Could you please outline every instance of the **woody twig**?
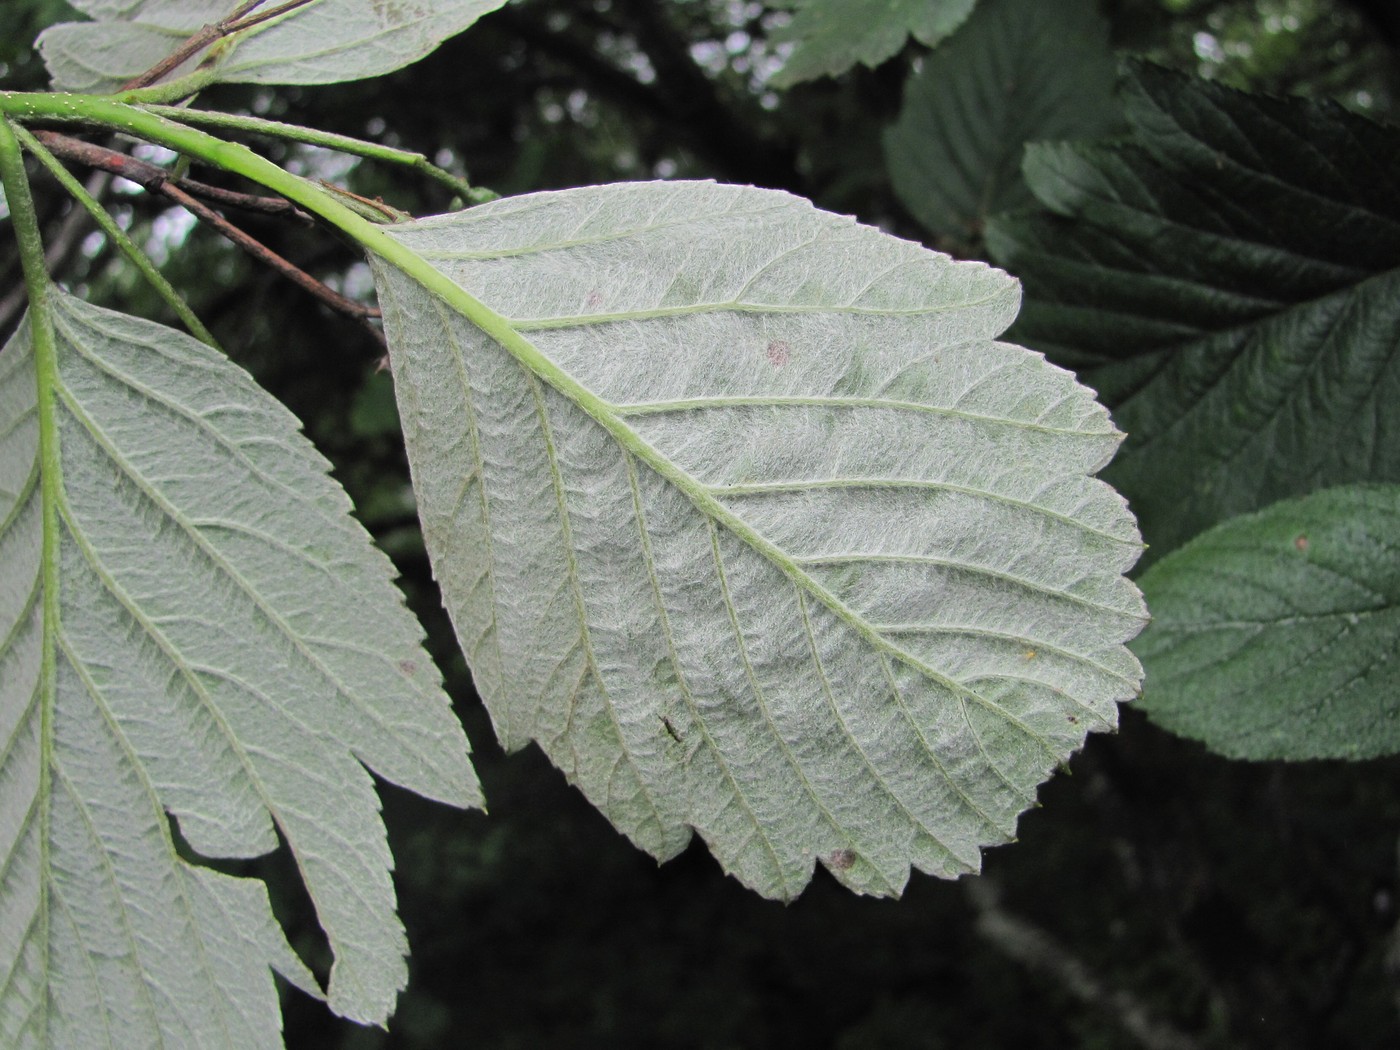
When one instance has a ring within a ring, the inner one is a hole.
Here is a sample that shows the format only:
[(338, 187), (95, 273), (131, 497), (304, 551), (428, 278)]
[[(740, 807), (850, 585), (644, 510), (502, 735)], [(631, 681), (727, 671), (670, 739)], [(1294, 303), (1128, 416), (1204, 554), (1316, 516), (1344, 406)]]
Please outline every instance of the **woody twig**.
[(284, 198), (253, 195), (230, 190), (187, 178), (174, 176), (164, 169), (123, 153), (52, 131), (35, 131), (35, 135), (55, 156), (122, 177), (153, 192), (158, 192), (158, 186), (172, 183), (195, 197), (220, 205), (262, 214), (290, 217), (308, 227), (315, 222), (309, 215)]
[(290, 0), (263, 12), (256, 12), (267, 0), (246, 0), (227, 17), (202, 27), (162, 61), (121, 86), (122, 91), (134, 90), (153, 85), (203, 50), (219, 40), (306, 5), (312, 0)]

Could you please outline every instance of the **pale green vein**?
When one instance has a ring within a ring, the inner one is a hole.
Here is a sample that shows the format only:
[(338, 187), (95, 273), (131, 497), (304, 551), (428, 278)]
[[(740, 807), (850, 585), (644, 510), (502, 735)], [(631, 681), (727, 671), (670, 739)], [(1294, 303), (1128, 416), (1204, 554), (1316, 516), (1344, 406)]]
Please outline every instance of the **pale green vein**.
[[(392, 733), (392, 726), (386, 722), (382, 711), (364, 701), (356, 691), (349, 689), (341, 679), (264, 598), (255, 585), (242, 574), (194, 524), (132, 465), (65, 387), (58, 392), (64, 404), (122, 475), (128, 478), (143, 496), (153, 504), (190, 539), (205, 561), (237, 587), (266, 621), (341, 696), (375, 723)], [(197, 424), (223, 448), (236, 456), (252, 473), (290, 492), (296, 491), (265, 472), (228, 441), (202, 417), (160, 396), (132, 379), (127, 385), (157, 404)], [(88, 360), (120, 382), (124, 379), (119, 373), (107, 369), (101, 360), (90, 356), (73, 339), (72, 344)]]
[[(109, 853), (101, 838), (86, 802), (61, 768), (55, 767), (54, 776), (77, 811), (104, 876), (118, 905), (114, 910), (138, 973), (134, 983), (149, 1015), (151, 1026), (161, 1046), (167, 1046), (148, 982), (139, 975), (144, 973), (138, 940), (132, 927), (128, 910), (120, 904), (125, 898), (120, 881), (116, 873)], [(145, 780), (139, 766), (135, 769), (139, 779)], [(60, 888), (55, 885), (52, 892), (62, 895)], [(75, 922), (75, 930), (81, 939), (81, 934)], [(163, 823), (163, 812), (159, 819)]]
[(882, 563), (907, 564), (949, 569), (1003, 582), (1027, 591), (1062, 600), (1096, 611), (1122, 616), (1144, 624), (1150, 617), (1134, 605), (1130, 607), (1110, 605), (1050, 585), (1040, 584), (1017, 575), (970, 562), (923, 554), (874, 552), (852, 552), (837, 554), (795, 555), (791, 558), (797, 565), (812, 566)]
[[(24, 513), (29, 509), (31, 500), (40, 486), (40, 459), (36, 457), (29, 473), (9, 512), (4, 521), (0, 523), (0, 538), (4, 537)], [(40, 567), (35, 565), (36, 578), (41, 575)]]
[[(743, 301), (744, 297), (761, 278), (770, 272), (784, 260), (819, 243), (828, 232), (820, 228), (805, 240), (791, 246), (766, 260), (763, 265), (756, 269), (732, 298), (735, 302)], [(684, 273), (684, 265), (678, 268), (677, 279)]]
[[(106, 1005), (106, 989), (98, 977), (96, 968), (92, 958), (92, 953), (88, 951), (80, 951), (83, 967), (86, 971), (97, 1001), (102, 1008), (95, 1012), (100, 1016), (105, 1035), (105, 1045), (112, 1050), (123, 1050), (113, 1039), (110, 1019), (112, 1012)], [(72, 932), (75, 944), (81, 946), (84, 942), (82, 929), (64, 895), (56, 886), (52, 891), (56, 907), (62, 914)]]
[[(40, 908), (36, 907), (28, 922), (16, 943), (18, 947), (15, 953), (14, 963), (6, 973), (3, 981), (0, 981), (0, 1002), (3, 1002), (22, 974), (20, 964), (23, 958), (23, 946), (31, 942), (36, 927), (40, 924), (42, 917)], [(27, 1017), (33, 1017), (40, 1004), (46, 1000), (46, 996), (41, 994), (35, 997), (35, 1001)], [(30, 1028), (27, 1023), (22, 1028)]]
[[(38, 688), (40, 716), (38, 785), (39, 813), (39, 872), (48, 873), (50, 865), (51, 801), (54, 760), (54, 707), (57, 695), (56, 639), (59, 631), (60, 587), (57, 504), (62, 494), (62, 467), (53, 391), (59, 383), (53, 301), (55, 289), (49, 279), (39, 217), (30, 190), (20, 145), (8, 117), (0, 117), (0, 180), (10, 211), (11, 225), (17, 243), (29, 309), (29, 339), (38, 422), (38, 461), (41, 514), (42, 638)], [(40, 877), (38, 911), (42, 931), (39, 940), (39, 973), (50, 971), (50, 879)], [(46, 1034), (50, 1026), (50, 997), (44, 994), (37, 999), (42, 1012), (40, 1027)], [(6, 366), (6, 381), (21, 365)]]
[(893, 489), (947, 491), (1003, 504), (1063, 523), (1083, 532), (1103, 538), (1124, 546), (1139, 547), (1136, 541), (1106, 531), (1044, 506), (1004, 494), (936, 480), (872, 477), (862, 478), (806, 479), (730, 484), (695, 483), (714, 497), (745, 497), (807, 492), (816, 489)]
[(806, 407), (845, 409), (873, 409), (924, 414), (1051, 435), (1098, 440), (1113, 436), (1112, 430), (1096, 431), (1046, 426), (1032, 421), (979, 414), (939, 405), (875, 397), (844, 396), (752, 395), (748, 396), (710, 396), (648, 402), (611, 403), (612, 410), (620, 417), (651, 415), (698, 410), (718, 410), (739, 408)]
[[(813, 662), (828, 706), (846, 740), (854, 750), (880, 789), (899, 809), (910, 823), (918, 828), (945, 852), (969, 870), (976, 870), (976, 862), (970, 862), (953, 850), (922, 818), (917, 815), (892, 787), (866, 751), (842, 714), (833, 694), (830, 680), (823, 665), (804, 596), (800, 588), (792, 582)], [(931, 750), (925, 747), (925, 753), (931, 757), (943, 778), (964, 803), (981, 819), (987, 820), (986, 816), (953, 781)], [(900, 707), (907, 723), (911, 721), (901, 702)]]
[[(992, 758), (981, 735), (972, 720), (966, 703), (959, 699), (959, 711), (961, 718), (985, 763), (1002, 783), (1006, 785), (1021, 802), (1023, 806), (1034, 804), (1036, 796), (1034, 790), (1028, 790), (1015, 784)], [(1056, 763), (1063, 764), (1063, 759)]]
[(1001, 289), (980, 299), (905, 309), (878, 307), (858, 307), (847, 304), (782, 305), (731, 301), (639, 309), (626, 311), (541, 318), (503, 318), (517, 332), (524, 332), (642, 321), (715, 313), (731, 313), (773, 315), (839, 314), (883, 318), (915, 318), (971, 309), (1005, 297)]
[[(881, 670), (893, 696), (928, 751), (938, 762), (935, 749), (909, 711), (902, 692), (884, 654), (879, 654), (878, 659)], [(1027, 798), (1024, 791), (1012, 782), (992, 760), (980, 738), (973, 729), (967, 714), (966, 703), (959, 697), (959, 710), (988, 769), (1018, 797)], [(997, 827), (996, 821), (978, 809), (993, 828)], [(1027, 734), (1035, 743), (1042, 743), (1038, 736)], [(1013, 721), (1015, 727), (1024, 731), (1023, 727)], [(951, 784), (952, 779), (950, 774), (945, 773)]]
[[(814, 802), (831, 828), (848, 842), (852, 842), (848, 833), (832, 816), (817, 796), (775, 725), (749, 660), (747, 646), (730, 591), (719, 544), (719, 536), (713, 520), (707, 520), (713, 560), (722, 598), (738, 645), (738, 651), (751, 691), (770, 733), (782, 750), (785, 758), (800, 780), (806, 793)], [(782, 886), (784, 898), (790, 897), (789, 886), (784, 865), (765, 832), (760, 832), (777, 867), (776, 874)]]
[[(166, 858), (174, 868), (181, 863), (169, 830), (164, 808), (143, 764), (117, 719), (107, 704), (98, 685), (89, 674), (87, 666), (71, 648), (65, 636), (59, 643), (65, 658), (106, 725), (114, 742), (132, 771), (150, 807), (151, 825), (157, 829), (166, 848)], [(213, 976), (207, 948), (183, 879), (176, 875), (177, 894), (184, 916), (184, 925), (191, 934), (199, 960), (198, 973), (208, 986), (209, 994), (205, 1001), (214, 1000), (218, 1005), (219, 1023), (229, 1046), (233, 1045), (226, 1003)], [(119, 900), (124, 899), (113, 872), (108, 872)], [(86, 824), (91, 825), (86, 802), (79, 800)], [(107, 855), (105, 848), (98, 843), (105, 862)], [(120, 909), (125, 926), (125, 909)], [(137, 955), (133, 937), (133, 955)], [(148, 982), (139, 980), (144, 989)]]
[[(0, 886), (4, 886), (11, 873), (12, 866), (18, 858), (19, 852), (18, 845), (23, 841), (25, 834), (39, 813), (39, 797), (37, 791), (20, 823), (18, 831), (11, 841), (9, 851), (0, 864)], [(16, 953), (15, 961), (4, 982), (0, 986), (0, 1000), (3, 1000), (3, 992), (10, 986), (19, 963), (19, 953)], [(32, 712), (34, 708), (32, 702), (28, 710)], [(0, 760), (0, 768), (5, 763)], [(31, 918), (31, 926), (35, 920)]]
[[(3, 771), (21, 738), (21, 732), (26, 722), (39, 703), (41, 692), (39, 681), (36, 677), (35, 689), (21, 716), (17, 721), (14, 730), (6, 741), (4, 750), (0, 752), (0, 771)], [(16, 624), (23, 624), (33, 612), (40, 599), (39, 579), (36, 575), (35, 584), (28, 597), (22, 615)], [(2, 661), (12, 645), (12, 640), (18, 632), (11, 632), (0, 645), (0, 661)], [(0, 879), (1, 886), (4, 879)]]
[(1045, 690), (1072, 702), (1108, 730), (1114, 729), (1114, 723), (1089, 705), (1077, 702), (1056, 684), (1026, 675), (1000, 671), (992, 671), (971, 676), (967, 679), (967, 683), (1001, 681), (1021, 683)]
[(705, 721), (701, 716), (692, 691), (687, 681), (676, 646), (674, 633), (656, 572), (654, 559), (635, 460), (624, 452), (624, 461), (632, 494), (635, 518), (641, 543), (644, 561), (669, 658), (676, 674), (680, 691), (693, 722), (732, 790), (732, 796), (739, 802), (755, 832), (762, 838), (774, 863), (781, 867), (776, 851), (763, 828), (727, 758), (711, 734)]
[[(577, 238), (511, 248), (488, 249), (477, 251), (434, 249), (411, 249), (424, 260), (450, 261), (485, 261), (547, 253), (629, 239), (641, 235), (683, 227), (700, 225), (705, 221), (692, 215), (678, 219), (634, 227), (594, 237)], [(788, 209), (790, 205), (785, 203), (754, 209), (728, 211), (717, 217), (723, 219), (748, 218)], [(537, 207), (515, 209), (512, 214), (518, 216), (537, 209)], [(575, 228), (580, 229), (597, 214), (596, 210)], [(429, 221), (422, 228), (430, 231), (434, 224)], [(712, 221), (715, 216), (705, 217)]]
[[(478, 495), (481, 530), (480, 540), (484, 549), (484, 572), (490, 595), (490, 619), (482, 633), (489, 634), (496, 653), (496, 679), (494, 685), (502, 699), (501, 709), (509, 712), (512, 708), (507, 693), (508, 683), (498, 630), (497, 597), (499, 592), (495, 576), (496, 554), (485, 465), (481, 447), (474, 393), (466, 365), (466, 355), (455, 327), (443, 309), (445, 305), (441, 299), (434, 297), (431, 301), (441, 328), (447, 335), (451, 349), (450, 357), (465, 409), (464, 417), (471, 450), (474, 473), (479, 480)], [(502, 727), (503, 743), (510, 743), (508, 724)], [(460, 502), (451, 515), (456, 518)], [(478, 673), (475, 664), (472, 672)]]
[(533, 397), (549, 464), (552, 487), (556, 498), (571, 595), (582, 638), (587, 667), (595, 682), (622, 753), (626, 756), (663, 840), (666, 834), (667, 824), (653, 796), (652, 789), (631, 754), (611, 696), (598, 665), (589, 627), (588, 614), (572, 536), (572, 524), (551, 424), (538, 378), (527, 372), (525, 376)]
[(1136, 689), (1136, 680), (1093, 661), (1089, 656), (1056, 646), (1043, 640), (969, 625), (955, 625), (924, 623), (912, 624), (874, 624), (871, 628), (878, 632), (892, 634), (935, 635), (939, 634), (962, 635), (991, 638), (996, 640), (1012, 642), (1025, 647), (1054, 654), (1079, 663), (1103, 674), (1126, 683)]
[[(0, 429), (0, 441), (8, 438), (17, 431), (23, 423), (37, 416), (37, 405), (32, 405), (24, 411), (13, 417), (7, 425)], [(3, 376), (4, 380), (10, 376)]]

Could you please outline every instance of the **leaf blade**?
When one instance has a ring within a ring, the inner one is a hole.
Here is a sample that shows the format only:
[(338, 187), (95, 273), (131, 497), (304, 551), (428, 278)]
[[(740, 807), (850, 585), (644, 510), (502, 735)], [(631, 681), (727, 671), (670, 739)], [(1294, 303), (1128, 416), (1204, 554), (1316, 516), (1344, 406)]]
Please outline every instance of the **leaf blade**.
[[(334, 83), (383, 75), (422, 59), (441, 43), (503, 4), (505, 0), (315, 0), (283, 17), (254, 26), (220, 43), (215, 82), (312, 85)], [(157, 0), (139, 0), (119, 5), (79, 2), (74, 5), (98, 20), (90, 23), (62, 23), (43, 32), (37, 42), (57, 89), (97, 93), (110, 92), (158, 62), (199, 29), (228, 15), (238, 4), (216, 0), (172, 7)]]
[(977, 240), (987, 216), (1026, 204), (1031, 198), (1019, 172), (1024, 144), (1038, 140), (1091, 138), (1113, 131), (1120, 119), (1114, 96), (1117, 66), (1109, 48), (1108, 27), (1091, 2), (1046, 5), (1028, 0), (982, 0), (946, 47), (935, 50), (907, 81), (900, 116), (882, 137), (887, 166), (896, 194), (929, 231), (967, 243)]
[(796, 42), (797, 46), (783, 67), (771, 78), (774, 87), (786, 87), (823, 76), (837, 76), (859, 63), (872, 68), (899, 52), (910, 35), (931, 48), (957, 29), (968, 17), (978, 0), (798, 0), (792, 22), (772, 35), (775, 42)]
[[(384, 560), (348, 516), (349, 504), (290, 416), (221, 355), (177, 332), (93, 307), (50, 289), (58, 361), (49, 410), (59, 437), (57, 465), (23, 465), (55, 480), (56, 615), (38, 610), (55, 674), (53, 686), (36, 686), (54, 722), (40, 759), (52, 775), (52, 812), (33, 857), (10, 836), (0, 894), (7, 902), (39, 885), (59, 910), (41, 938), (47, 959), (5, 960), (56, 1012), (30, 1033), (37, 1045), (112, 1046), (134, 1038), (231, 1046), (281, 1046), (272, 967), (319, 997), (315, 982), (285, 942), (261, 885), (190, 866), (175, 853), (168, 813), (197, 852), (216, 857), (254, 857), (277, 847), (275, 827), (289, 842), (335, 952), (329, 1003), (344, 1015), (382, 1024), (405, 977), (403, 936), (396, 918), (378, 802), (362, 761), (405, 786), (461, 806), (480, 800), (464, 743)], [(27, 336), (22, 332), (2, 356), (28, 394), (0, 396), (0, 456), (9, 471), (23, 464), (37, 391)], [(43, 562), (41, 550), (6, 563), (0, 625), (15, 614), (11, 582)], [(25, 765), (4, 793), (6, 810), (42, 780)], [(0, 708), (19, 711), (24, 679), (5, 674)], [(13, 514), (0, 520), (0, 546), (24, 540)]]
[(1400, 751), (1395, 666), (1400, 580), (1395, 572), (1400, 485), (1354, 485), (1328, 489), (1223, 522), (1154, 565), (1140, 580), (1154, 613), (1154, 622), (1134, 645), (1150, 676), (1140, 707), (1158, 724), (1230, 757), (1252, 759), (1368, 758)]
[[(1040, 778), (1061, 759), (1051, 697), (1010, 679), (974, 691), (953, 674), (931, 671), (953, 630), (925, 631), (927, 592), (908, 584), (905, 557), (929, 577), (941, 571), (909, 538), (958, 535), (948, 520), (978, 513), (1020, 523), (1076, 549), (1041, 599), (1080, 610), (1062, 619), (1062, 654), (1083, 646), (1083, 607), (1062, 592), (1095, 589), (1123, 634), (1137, 630), (1141, 608), (1118, 572), (1136, 556), (1135, 532), (1118, 498), (1085, 475), (1112, 454), (1117, 433), (1072, 379), (1017, 348), (989, 342), (1015, 312), (1015, 284), (983, 266), (960, 266), (776, 192), (698, 184), (643, 184), (534, 195), (394, 228), (387, 234), (452, 282), (427, 284), (391, 262), (374, 262), (426, 540), (445, 599), (503, 743), (514, 748), (533, 738), (628, 836), (659, 858), (675, 853), (695, 826), (727, 868), (764, 893), (790, 897), (805, 884), (817, 857), (863, 892), (897, 893), (913, 863), (949, 875), (976, 866), (981, 843), (1004, 839)], [(985, 445), (978, 465), (925, 440), (936, 428), (919, 415), (966, 428), (1016, 462), (1052, 448), (1067, 473), (1027, 493), (1010, 473), (987, 479)], [(925, 746), (942, 732), (969, 754), (985, 751), (979, 734), (1037, 741), (978, 766), (978, 776)], [(1118, 677), (1095, 679), (1087, 704), (1104, 722), (1135, 676), (1135, 663), (1118, 650)], [(859, 520), (884, 551), (849, 551), (837, 540), (842, 520)], [(875, 504), (886, 501), (910, 517), (900, 539), (880, 540)], [(844, 452), (848, 476), (832, 474), (813, 432)], [(991, 392), (999, 372), (1024, 381), (1016, 405)], [(910, 637), (894, 641), (901, 611), (915, 622)], [(1062, 724), (1083, 739), (1078, 714)], [(1113, 573), (1088, 568), (1101, 553)], [(843, 743), (823, 754), (823, 735)]]
[(1400, 232), (1394, 164), (1400, 157), (1400, 135), (1330, 104), (1253, 96), (1145, 66), (1134, 66), (1123, 86), (1133, 142), (1038, 146), (1027, 151), (1026, 174), (1043, 205), (1041, 212), (994, 221), (988, 239), (996, 257), (1026, 278), (1030, 298), (1016, 333), (1066, 363), (1082, 368), (1131, 436), (1107, 477), (1132, 499), (1150, 545), (1162, 554), (1216, 522), (1331, 483), (1400, 480), (1400, 438), (1385, 407), (1397, 395), (1394, 350)]

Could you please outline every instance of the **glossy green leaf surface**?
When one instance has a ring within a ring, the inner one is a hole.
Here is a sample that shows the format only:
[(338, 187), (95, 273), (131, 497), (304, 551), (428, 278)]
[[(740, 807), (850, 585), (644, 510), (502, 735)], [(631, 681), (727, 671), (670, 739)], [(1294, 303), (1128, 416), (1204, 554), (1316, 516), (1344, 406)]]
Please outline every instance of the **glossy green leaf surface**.
[(677, 854), (697, 830), (726, 869), (766, 896), (794, 897), (819, 861), (858, 892), (898, 894), (912, 866), (947, 877), (978, 869), (983, 845), (1007, 841), (1042, 780), (1137, 691), (1140, 669), (1123, 644), (1144, 622), (1140, 594), (1122, 575), (1140, 552), (1134, 522), (1119, 496), (1091, 475), (1112, 456), (1120, 437), (1087, 390), (1036, 354), (995, 340), (1017, 310), (1017, 284), (992, 268), (954, 261), (775, 191), (700, 183), (640, 183), (531, 195), (394, 227), (388, 233), (453, 283), (437, 295), (401, 268), (375, 262), (398, 397), (428, 551), (477, 684), (507, 748), (535, 740), (622, 832), (659, 859)]
[(1400, 485), (1357, 485), (1328, 489), (1219, 524), (1153, 566), (1140, 580), (1153, 612), (1153, 622), (1133, 646), (1148, 672), (1141, 705), (1152, 719), (1175, 733), (1204, 741), (1212, 749), (1232, 757), (1258, 759), (1364, 758), (1400, 752)]
[(1112, 131), (1120, 120), (1115, 95), (1117, 68), (1108, 40), (1108, 27), (1091, 0), (982, 0), (945, 47), (937, 48), (907, 82), (900, 117), (886, 132), (883, 140), (888, 171), (896, 193), (914, 216), (931, 232), (962, 244), (977, 243), (987, 216), (1028, 203), (1032, 199), (1020, 173), (1024, 144), (1041, 140), (1092, 138)]
[[(226, 38), (185, 64), (184, 73), (209, 56), (216, 65), (218, 81), (273, 84), (325, 84), (379, 76), (416, 62), (487, 13), (501, 7), (505, 0), (313, 0), (305, 6)], [(228, 16), (241, 5), (235, 0), (74, 0), (73, 6), (94, 19), (93, 23), (62, 23), (42, 33), (37, 42), (57, 89), (98, 93), (111, 91), (159, 62), (199, 29)], [(276, 9), (281, 0), (266, 0), (263, 10)]]
[[(332, 1009), (361, 1021), (383, 1023), (406, 979), (405, 942), (395, 911), (390, 858), (369, 767), (390, 780), (457, 806), (480, 801), (465, 742), (384, 558), (350, 517), (348, 500), (289, 414), (222, 355), (172, 329), (97, 308), (51, 288), (56, 360), (38, 356), (26, 325), (0, 355), (0, 926), (0, 1045), (19, 1048), (280, 1047), (279, 1007), (270, 967), (320, 995), (272, 916), (262, 882), (231, 877), (180, 859), (169, 824), (203, 857), (249, 858), (290, 846), (334, 954), (328, 997)], [(41, 447), (44, 426), (56, 444)]]
[(773, 77), (774, 86), (785, 87), (818, 77), (839, 75), (858, 63), (873, 67), (896, 54), (911, 36), (925, 45), (934, 46), (965, 21), (978, 0), (795, 0), (792, 22), (772, 35), (776, 42), (793, 42), (796, 46), (781, 70)]
[(992, 223), (988, 241), (1000, 261), (1026, 281), (1029, 296), (1016, 336), (1072, 367), (1114, 407), (1116, 421), (1130, 436), (1107, 476), (1130, 498), (1148, 541), (1160, 555), (1218, 521), (1321, 486), (1363, 481), (1400, 481), (1400, 420), (1390, 408), (1400, 400), (1400, 133), (1325, 103), (1263, 98), (1140, 65), (1125, 82), (1126, 113), (1135, 133), (1132, 142), (1031, 147), (1025, 171), (1045, 210)]

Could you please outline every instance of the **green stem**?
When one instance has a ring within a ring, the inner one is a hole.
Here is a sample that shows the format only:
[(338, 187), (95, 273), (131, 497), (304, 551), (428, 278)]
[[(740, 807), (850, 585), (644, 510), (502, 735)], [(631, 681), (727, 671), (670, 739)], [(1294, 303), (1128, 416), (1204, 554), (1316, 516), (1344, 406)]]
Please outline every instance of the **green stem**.
[(615, 438), (619, 445), (688, 497), (703, 513), (783, 570), (786, 575), (858, 632), (873, 648), (905, 662), (972, 703), (989, 705), (1036, 740), (1054, 760), (1058, 758), (1043, 736), (976, 693), (895, 646), (793, 561), (790, 555), (760, 533), (633, 430), (615, 408), (546, 356), (511, 322), (462, 288), (412, 249), (391, 237), (392, 226), (381, 226), (358, 215), (316, 184), (291, 174), (239, 144), (227, 142), (145, 110), (93, 96), (0, 93), (0, 111), (20, 118), (94, 123), (159, 144), (256, 182), (296, 203), (328, 223), (433, 294), (514, 357), (520, 365), (577, 406)]
[(481, 203), (497, 196), (490, 191), (474, 187), (466, 180), (432, 163), (425, 155), (347, 136), (256, 117), (162, 105), (141, 105), (143, 110), (190, 125), (214, 127), (285, 139), (326, 148), (353, 155), (407, 166), (449, 188), (466, 202)]
[(143, 88), (131, 89), (120, 92), (114, 97), (123, 102), (133, 104), (140, 103), (159, 104), (176, 102), (191, 98), (216, 81), (217, 73), (212, 68), (202, 67), (180, 78)]
[[(310, 180), (291, 174), (242, 145), (221, 140), (198, 129), (175, 123), (156, 113), (98, 96), (0, 93), (0, 112), (21, 119), (95, 124), (153, 142), (258, 183), (326, 221), (373, 254), (414, 279), (510, 352), (524, 367), (579, 406), (617, 437), (623, 446), (688, 492), (694, 488), (675, 466), (656, 453), (604, 401), (549, 359), (504, 317), (467, 292), (414, 251), (390, 236), (386, 227), (367, 220)], [(720, 517), (751, 541), (770, 546), (712, 500)], [(698, 493), (695, 498), (702, 501), (710, 498)]]
[(110, 214), (54, 156), (41, 142), (20, 125), (12, 129), (25, 148), (36, 157), (55, 178), (89, 213), (102, 231), (111, 239), (194, 336), (215, 349), (221, 349), (215, 339), (171, 284), (159, 271), (152, 260), (117, 224)]
[(48, 971), (49, 919), (48, 880), (52, 773), (54, 705), (57, 691), (57, 656), (59, 637), (60, 562), (58, 509), (62, 486), (55, 390), (58, 385), (57, 342), (50, 305), (51, 284), (46, 269), (38, 215), (31, 194), (21, 149), (10, 121), (0, 116), (0, 186), (3, 186), (18, 246), (30, 306), (28, 318), (36, 381), (36, 409), (39, 426), (39, 480), (42, 518), (41, 589), (43, 635), (39, 689), (40, 723), (38, 803), (40, 892), (39, 913), (40, 972)]

